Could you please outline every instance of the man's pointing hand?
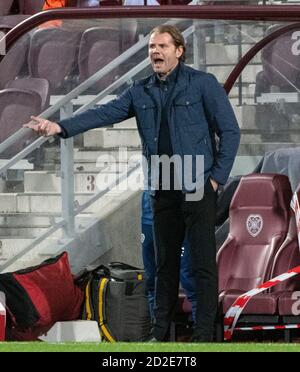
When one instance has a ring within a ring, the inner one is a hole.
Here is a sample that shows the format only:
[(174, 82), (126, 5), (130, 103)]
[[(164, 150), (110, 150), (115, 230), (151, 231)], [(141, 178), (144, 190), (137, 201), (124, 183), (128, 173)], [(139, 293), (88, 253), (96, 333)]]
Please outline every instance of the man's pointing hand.
[(62, 130), (60, 126), (56, 123), (39, 117), (31, 116), (31, 121), (23, 125), (24, 128), (29, 128), (33, 130), (38, 134), (46, 137), (55, 135), (61, 133)]

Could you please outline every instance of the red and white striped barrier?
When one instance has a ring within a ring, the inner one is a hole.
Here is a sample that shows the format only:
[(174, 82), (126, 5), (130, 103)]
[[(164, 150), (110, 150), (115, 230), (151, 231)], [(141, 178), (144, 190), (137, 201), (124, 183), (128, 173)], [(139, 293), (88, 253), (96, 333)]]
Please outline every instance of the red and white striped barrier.
[[(225, 315), (224, 320), (224, 340), (231, 340), (235, 327), (240, 316), (243, 310), (252, 297), (264, 291), (277, 285), (277, 284), (289, 279), (296, 275), (300, 274), (300, 266), (297, 266), (289, 271), (274, 278), (269, 281), (264, 283), (258, 287), (247, 292), (238, 297), (231, 307), (229, 309)], [(295, 214), (297, 229), (299, 244), (300, 248), (300, 211), (298, 193), (300, 196), (300, 190), (294, 193), (291, 203), (291, 207)], [(238, 330), (242, 330), (241, 328)]]
[(277, 330), (296, 329), (300, 329), (300, 324), (293, 324), (289, 325), (284, 325), (266, 326), (262, 326), (244, 327), (239, 327), (235, 328), (235, 331), (253, 331), (272, 330)]
[(0, 341), (5, 341), (5, 335), (6, 321), (6, 317), (5, 300), (5, 296), (3, 292), (0, 292)]

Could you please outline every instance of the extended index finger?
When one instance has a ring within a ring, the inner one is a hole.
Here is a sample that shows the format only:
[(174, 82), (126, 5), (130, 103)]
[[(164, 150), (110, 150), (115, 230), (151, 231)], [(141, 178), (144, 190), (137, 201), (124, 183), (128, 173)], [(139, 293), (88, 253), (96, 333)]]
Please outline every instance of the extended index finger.
[(34, 130), (38, 130), (38, 127), (36, 123), (30, 122), (29, 123), (23, 124), (24, 129), (25, 128), (29, 128)]
[(32, 116), (31, 115), (31, 119), (39, 124), (41, 124), (45, 121), (47, 120), (45, 119), (40, 117)]

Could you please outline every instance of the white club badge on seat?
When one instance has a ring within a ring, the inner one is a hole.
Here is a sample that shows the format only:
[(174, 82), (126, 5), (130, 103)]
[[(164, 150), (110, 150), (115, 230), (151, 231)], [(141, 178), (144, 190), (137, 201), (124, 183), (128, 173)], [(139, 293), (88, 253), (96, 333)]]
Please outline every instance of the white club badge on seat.
[(247, 230), (251, 236), (255, 237), (259, 235), (262, 230), (263, 226), (263, 219), (261, 215), (249, 215), (246, 223)]

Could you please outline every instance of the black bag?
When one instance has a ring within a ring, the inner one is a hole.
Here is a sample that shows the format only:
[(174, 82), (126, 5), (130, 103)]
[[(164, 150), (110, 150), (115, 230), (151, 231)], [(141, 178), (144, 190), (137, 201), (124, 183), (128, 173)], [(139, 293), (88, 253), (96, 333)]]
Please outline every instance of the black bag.
[(144, 270), (123, 263), (113, 262), (107, 266), (101, 265), (96, 268), (88, 270), (78, 278), (77, 283), (83, 285), (85, 289), (85, 297), (82, 318), (88, 320), (97, 320), (102, 338), (110, 342), (121, 341), (144, 341), (149, 335), (151, 323), (150, 318), (148, 301), (145, 292), (145, 285)]

